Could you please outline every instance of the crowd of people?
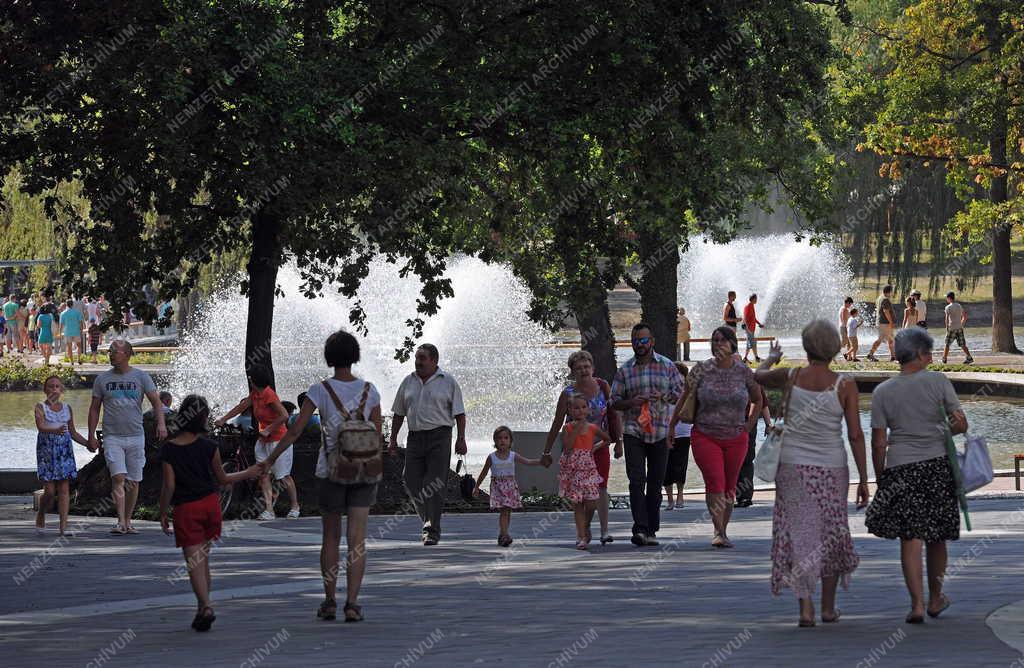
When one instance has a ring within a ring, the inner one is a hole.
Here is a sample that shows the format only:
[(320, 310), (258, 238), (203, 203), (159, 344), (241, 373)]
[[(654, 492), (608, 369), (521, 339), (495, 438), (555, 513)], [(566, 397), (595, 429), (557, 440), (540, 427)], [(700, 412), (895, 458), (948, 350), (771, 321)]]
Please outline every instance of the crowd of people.
[[(668, 492), (668, 509), (681, 504), (689, 450), (702, 474), (714, 548), (733, 548), (728, 529), (734, 507), (747, 505), (738, 491), (753, 495), (752, 437), (760, 420), (770, 423), (765, 388), (783, 389), (786, 436), (776, 480), (770, 583), (774, 594), (790, 587), (799, 601), (799, 626), (815, 625), (813, 595), (821, 579), (821, 622), (839, 621), (836, 592), (859, 564), (846, 517), (849, 473), (842, 424), (858, 475), (857, 508), (866, 507), (869, 532), (901, 541), (901, 559), (911, 601), (910, 624), (939, 614), (951, 603), (942, 590), (947, 541), (960, 535), (955, 483), (945, 453), (944, 428), (962, 434), (968, 425), (951, 384), (942, 374), (927, 371), (934, 341), (916, 323), (893, 336), (893, 353), (902, 371), (876, 388), (872, 398), (871, 443), (878, 488), (869, 506), (865, 437), (860, 427), (856, 383), (829, 367), (845, 345), (835, 324), (817, 319), (801, 331), (807, 365), (791, 370), (773, 368), (783, 355), (776, 343), (754, 371), (740, 354), (733, 293), (723, 314), (726, 322), (711, 333), (712, 357), (689, 367), (657, 353), (651, 327), (641, 322), (630, 331), (633, 356), (618, 369), (610, 383), (594, 376), (594, 361), (587, 351), (576, 351), (567, 359), (571, 380), (557, 398), (554, 418), (540, 457), (532, 460), (515, 452), (515, 432), (500, 424), (493, 432), (494, 448), (476, 482), (475, 494), (490, 473), (490, 508), (498, 512), (498, 545), (511, 545), (511, 513), (523, 505), (515, 476), (516, 465), (552, 467), (554, 443), (560, 440), (558, 491), (574, 511), (577, 550), (589, 550), (593, 515), (599, 515), (601, 545), (614, 541), (608, 525), (608, 482), (612, 459), (624, 459), (632, 517), (631, 542), (640, 549), (659, 545), (664, 487)], [(209, 554), (222, 529), (217, 487), (250, 478), (261, 478), (267, 520), (273, 517), (268, 476), (290, 481), (291, 447), (315, 417), (320, 421), (323, 439), (315, 470), (322, 534), (320, 561), (325, 596), (316, 613), (323, 620), (336, 619), (342, 516), (348, 516), (344, 617), (349, 623), (364, 619), (358, 597), (365, 569), (367, 520), (383, 473), (383, 456), (396, 454), (401, 426), (408, 426), (403, 481), (420, 521), (423, 546), (437, 545), (442, 537), (443, 510), (452, 451), (466, 455), (466, 412), (458, 380), (440, 367), (437, 347), (423, 343), (415, 352), (415, 369), (403, 380), (393, 400), (390, 439), (385, 449), (380, 393), (373, 383), (352, 374), (361, 356), (357, 338), (342, 329), (326, 339), (323, 358), (333, 374), (307, 388), (293, 416), (271, 387), (269, 370), (254, 364), (248, 370), (249, 394), (215, 422), (219, 425), (248, 410), (259, 433), (256, 465), (225, 475), (216, 443), (205, 435), (211, 415), (204, 397), (185, 396), (174, 418), (175, 434), (168, 441), (167, 404), (147, 374), (130, 366), (131, 343), (118, 339), (111, 344), (111, 369), (95, 379), (86, 437), (77, 431), (70, 407), (61, 402), (60, 378), (47, 378), (44, 399), (36, 408), (38, 472), (47, 487), (35, 524), (43, 529), (47, 504), (57, 497), (62, 535), (67, 535), (68, 482), (76, 477), (72, 442), (98, 450), (97, 430), (102, 412), (103, 452), (112, 482), (112, 500), (118, 516), (111, 534), (135, 534), (132, 515), (146, 458), (142, 406), (145, 398), (152, 404), (162, 465), (161, 524), (182, 550), (197, 601), (194, 629), (208, 631), (215, 617), (210, 598)], [(747, 345), (759, 361), (752, 331), (758, 326), (753, 295), (741, 321), (749, 325)], [(923, 597), (921, 550), (927, 550), (929, 597)], [(288, 517), (299, 516), (294, 484), (285, 483), (293, 505)], [(965, 315), (947, 306), (947, 322)]]
[(70, 295), (64, 300), (55, 299), (52, 290), (23, 297), (11, 293), (3, 305), (0, 317), (0, 335), (2, 333), (1, 358), (5, 347), (7, 354), (38, 354), (42, 356), (45, 364), (49, 366), (51, 356), (63, 354), (66, 361), (71, 364), (77, 363), (82, 365), (88, 349), (93, 364), (98, 362), (97, 353), (103, 334), (100, 326), (109, 311), (109, 305), (103, 297), (74, 297)]

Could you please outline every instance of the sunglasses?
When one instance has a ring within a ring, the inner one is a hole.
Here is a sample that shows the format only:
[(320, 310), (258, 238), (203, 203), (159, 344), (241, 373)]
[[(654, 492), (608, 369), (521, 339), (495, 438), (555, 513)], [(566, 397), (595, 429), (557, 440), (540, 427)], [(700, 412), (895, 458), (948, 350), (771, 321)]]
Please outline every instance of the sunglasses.
[(648, 345), (651, 341), (651, 337), (644, 337), (640, 338), (635, 338), (632, 340), (633, 344), (644, 345)]

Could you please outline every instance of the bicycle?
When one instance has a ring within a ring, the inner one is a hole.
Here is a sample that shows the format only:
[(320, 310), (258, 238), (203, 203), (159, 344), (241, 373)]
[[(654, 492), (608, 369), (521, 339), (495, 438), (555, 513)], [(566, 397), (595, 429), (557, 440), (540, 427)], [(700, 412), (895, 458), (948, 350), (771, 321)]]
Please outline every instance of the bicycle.
[[(222, 461), (222, 467), (226, 475), (247, 469), (254, 463), (247, 454), (248, 442), (253, 434), (252, 430), (247, 430), (231, 425), (226, 425), (218, 430), (218, 435), (220, 439), (220, 450)], [(251, 479), (219, 488), (219, 495), (220, 507), (223, 515), (227, 514), (228, 510), (244, 498), (254, 498), (258, 490), (258, 479)]]

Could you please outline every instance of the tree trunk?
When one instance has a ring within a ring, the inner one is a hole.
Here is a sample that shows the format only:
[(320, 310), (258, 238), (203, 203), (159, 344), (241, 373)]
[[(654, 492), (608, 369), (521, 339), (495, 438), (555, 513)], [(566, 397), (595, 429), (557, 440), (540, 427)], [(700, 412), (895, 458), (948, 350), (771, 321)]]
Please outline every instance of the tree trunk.
[(261, 364), (270, 369), (273, 387), (273, 367), (271, 349), (272, 329), (276, 280), (281, 254), (279, 238), (280, 222), (265, 206), (252, 218), (253, 234), (253, 246), (247, 267), (248, 277), (248, 307), (245, 349), (245, 369), (255, 364)]
[(655, 351), (672, 360), (678, 360), (677, 326), (677, 295), (679, 252), (676, 244), (650, 231), (640, 231), (639, 236), (639, 254), (642, 272), (638, 285), (641, 305), (641, 317), (650, 327), (655, 340)]
[[(1007, 221), (997, 220), (994, 224), (992, 240), (993, 254), (992, 351), (997, 352), (1020, 354), (1014, 342), (1012, 305), (1011, 226)], [(1007, 164), (1007, 135), (1009, 99), (1004, 75), (1000, 83), (1000, 93), (996, 96), (990, 140), (990, 150), (992, 162), (998, 164)], [(1007, 201), (1007, 173), (992, 179), (989, 196), (992, 203), (996, 206)]]
[(595, 274), (584, 306), (577, 309), (575, 314), (581, 336), (582, 348), (591, 353), (594, 359), (594, 375), (609, 382), (613, 379), (618, 366), (615, 356), (615, 339), (611, 326), (609, 309), (606, 290), (599, 275)]

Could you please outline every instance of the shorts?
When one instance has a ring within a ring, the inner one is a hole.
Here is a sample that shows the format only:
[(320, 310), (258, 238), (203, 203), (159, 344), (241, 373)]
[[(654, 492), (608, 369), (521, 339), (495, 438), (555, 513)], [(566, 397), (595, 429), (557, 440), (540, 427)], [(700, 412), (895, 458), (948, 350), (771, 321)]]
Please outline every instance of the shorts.
[(13, 322), (8, 322), (6, 329), (4, 333), (4, 338), (8, 341), (13, 342), (17, 342), (19, 335), (19, 328), (17, 324)]
[(748, 349), (756, 349), (757, 344), (756, 335), (756, 331), (745, 327), (746, 340)]
[(894, 326), (890, 324), (878, 324), (878, 341), (882, 342), (887, 341), (891, 342), (894, 338)]
[(173, 527), (176, 547), (188, 547), (197, 545), (221, 537), (222, 517), (218, 493), (212, 493), (200, 499), (174, 506), (173, 515)]
[[(277, 459), (272, 466), (271, 470), (275, 479), (279, 480), (290, 475), (293, 463), (293, 448), (289, 446)], [(271, 453), (278, 445), (278, 441), (266, 442), (266, 443), (258, 441), (255, 445), (255, 457), (257, 462), (261, 462), (267, 459)]]
[(958, 346), (962, 348), (966, 348), (966, 342), (963, 329), (952, 330), (947, 332), (945, 340), (945, 344), (948, 348), (955, 339)]
[(841, 326), (840, 328), (841, 344), (842, 347), (848, 347), (850, 344), (850, 339), (848, 335), (845, 327)]
[(850, 349), (855, 349), (859, 347), (859, 342), (857, 336), (848, 337), (848, 341)]
[(128, 480), (139, 483), (143, 478), (143, 471), (146, 459), (145, 452), (145, 439), (144, 435), (134, 436), (123, 436), (105, 435), (103, 441), (103, 448), (104, 456), (110, 475), (125, 475)]
[(377, 483), (363, 483), (347, 485), (335, 483), (326, 478), (319, 480), (318, 505), (321, 514), (335, 513), (344, 515), (350, 508), (369, 508), (376, 502)]

